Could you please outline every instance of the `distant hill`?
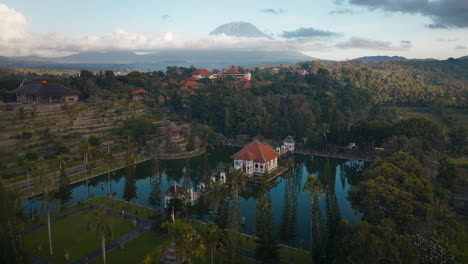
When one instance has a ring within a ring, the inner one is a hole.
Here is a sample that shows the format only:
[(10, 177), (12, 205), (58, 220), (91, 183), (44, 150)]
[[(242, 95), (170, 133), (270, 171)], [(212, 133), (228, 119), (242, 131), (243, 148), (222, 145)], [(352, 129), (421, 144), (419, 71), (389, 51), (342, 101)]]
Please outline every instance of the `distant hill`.
[(143, 54), (139, 55), (133, 52), (123, 51), (97, 52), (85, 52), (63, 57), (56, 58), (26, 57), (16, 57), (12, 58), (0, 57), (0, 67), (22, 67), (58, 69), (82, 69), (84, 68), (94, 70), (109, 69), (117, 71), (140, 70), (157, 70), (164, 69), (168, 66), (181, 66), (188, 67), (192, 65), (197, 67), (212, 68), (226, 67), (232, 65), (238, 65), (246, 67), (250, 67), (265, 64), (270, 64), (274, 65), (283, 64), (294, 64), (301, 61), (310, 61), (315, 59), (299, 52), (290, 50), (278, 51), (244, 50), (174, 50), (172, 51), (161, 51), (149, 54)]
[(468, 59), (468, 56), (464, 56), (457, 59), (464, 59), (462, 60)]
[(364, 56), (366, 57), (362, 57), (354, 59), (353, 59), (354, 61), (369, 62), (380, 62), (399, 61), (407, 61), (408, 59), (404, 57), (398, 56)]
[(268, 35), (261, 31), (252, 24), (247, 22), (232, 22), (230, 23), (224, 24), (220, 26), (211, 32), (210, 35), (217, 35), (224, 34), (229, 36), (244, 37), (262, 37), (270, 39), (274, 39), (272, 37)]
[(362, 57), (354, 59), (353, 58), (354, 61), (369, 62), (378, 62), (376, 63), (383, 62), (402, 61), (439, 61), (436, 59), (431, 58), (421, 59), (408, 59), (404, 57), (398, 56), (364, 56), (366, 57)]

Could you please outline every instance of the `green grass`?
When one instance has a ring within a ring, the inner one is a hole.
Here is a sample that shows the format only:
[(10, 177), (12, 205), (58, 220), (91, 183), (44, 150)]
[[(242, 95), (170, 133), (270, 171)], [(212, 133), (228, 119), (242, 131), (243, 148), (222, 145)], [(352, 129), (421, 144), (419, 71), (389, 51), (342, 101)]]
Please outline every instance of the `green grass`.
[[(64, 256), (64, 251), (69, 250), (71, 260), (76, 260), (100, 248), (100, 239), (97, 237), (93, 228), (89, 232), (86, 227), (88, 222), (92, 220), (89, 212), (83, 212), (72, 216), (69, 216), (64, 219), (52, 224), (52, 240), (54, 252), (53, 256), (49, 256), (48, 235), (48, 231), (46, 226), (32, 232), (23, 235), (24, 248), (29, 252), (37, 255), (54, 263), (66, 263)], [(108, 242), (134, 230), (133, 223), (116, 216), (111, 216), (110, 221), (113, 232), (113, 239), (110, 239)], [(43, 248), (40, 251), (36, 246), (41, 243)]]
[(106, 197), (96, 197), (89, 201), (89, 203), (95, 204), (101, 206), (114, 209), (118, 211), (125, 210), (125, 212), (129, 213), (130, 214), (136, 215), (142, 218), (149, 218), (156, 215), (159, 215), (159, 212), (150, 208), (148, 208), (125, 202), (125, 201), (118, 200)]
[[(281, 246), (279, 251), (280, 255), (280, 259), (285, 262), (290, 263), (308, 264), (312, 263), (312, 257), (310, 253), (310, 252), (292, 248)], [(245, 248), (249, 250), (255, 251), (256, 245), (255, 240), (251, 237), (244, 236), (245, 240), (244, 238), (241, 243), (241, 247)]]
[[(116, 264), (139, 263), (143, 263), (144, 258), (148, 253), (153, 251), (167, 244), (169, 238), (167, 234), (159, 233), (148, 232), (142, 234), (134, 239), (128, 242), (123, 249), (119, 248), (114, 249), (108, 252), (106, 256), (107, 260), (107, 263)], [(210, 252), (208, 248), (207, 252), (207, 256), (203, 259), (198, 259), (193, 262), (199, 264), (210, 264), (211, 260), (209, 254)], [(241, 264), (246, 264), (257, 263), (256, 261), (240, 256), (239, 258)], [(98, 264), (102, 263), (102, 257), (100, 256), (91, 261), (90, 264)], [(214, 263), (222, 263), (222, 260), (216, 257)], [(219, 257), (221, 255), (216, 255)]]
[[(150, 232), (147, 232), (140, 235), (134, 239), (128, 242), (123, 249), (117, 248), (107, 252), (107, 263), (116, 264), (139, 263), (143, 263), (143, 260), (148, 253), (154, 250), (160, 246), (165, 244), (168, 239), (168, 235), (166, 234)], [(98, 264), (102, 263), (102, 257), (94, 258), (89, 264)]]

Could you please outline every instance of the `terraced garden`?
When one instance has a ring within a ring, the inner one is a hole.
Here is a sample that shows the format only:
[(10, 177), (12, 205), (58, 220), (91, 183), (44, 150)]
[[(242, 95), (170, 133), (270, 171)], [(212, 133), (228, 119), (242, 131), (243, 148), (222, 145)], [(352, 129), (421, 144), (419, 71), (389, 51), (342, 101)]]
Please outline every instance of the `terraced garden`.
[[(0, 116), (0, 175), (10, 187), (27, 188), (27, 160), (33, 159), (43, 167), (46, 173), (58, 173), (60, 166), (57, 157), (61, 152), (68, 152), (72, 159), (67, 162), (66, 173), (72, 182), (83, 178), (84, 172), (83, 158), (80, 152), (84, 141), (91, 136), (96, 136), (99, 140), (98, 151), (104, 153), (108, 150), (120, 160), (114, 167), (123, 167), (122, 159), (124, 152), (124, 144), (113, 132), (122, 125), (125, 120), (136, 118), (150, 117), (158, 122), (143, 103), (135, 102), (117, 103), (109, 104), (90, 104), (80, 103), (73, 105), (66, 105), (40, 106), (36, 108), (29, 105), (16, 105), (12, 111), (4, 111)], [(101, 173), (105, 171), (102, 160), (96, 157), (96, 168), (91, 173)]]

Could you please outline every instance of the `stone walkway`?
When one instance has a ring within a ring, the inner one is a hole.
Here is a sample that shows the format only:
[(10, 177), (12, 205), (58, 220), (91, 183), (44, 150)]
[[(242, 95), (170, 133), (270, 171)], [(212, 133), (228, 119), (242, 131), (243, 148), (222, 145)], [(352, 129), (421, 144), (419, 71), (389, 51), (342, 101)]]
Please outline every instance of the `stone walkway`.
[[(126, 214), (125, 219), (135, 223), (136, 219), (139, 221), (137, 229), (122, 236), (118, 238), (112, 242), (106, 244), (106, 252), (107, 252), (118, 247), (122, 244), (124, 244), (133, 239), (142, 233), (150, 231), (152, 225), (156, 220), (141, 218), (131, 214)], [(75, 264), (83, 264), (89, 262), (95, 258), (101, 256), (102, 252), (102, 248), (100, 248), (85, 256), (70, 263)], [(28, 254), (33, 264), (51, 264), (48, 261), (38, 256), (33, 254)], [(41, 224), (25, 229), (22, 233), (27, 233), (32, 232), (47, 225), (45, 224)], [(85, 207), (75, 210), (66, 215), (68, 216), (77, 214), (90, 209), (89, 205)], [(110, 208), (106, 208), (106, 211), (120, 217), (125, 217), (118, 211)], [(54, 223), (63, 219), (64, 219), (64, 216), (59, 216), (51, 220), (51, 223)]]

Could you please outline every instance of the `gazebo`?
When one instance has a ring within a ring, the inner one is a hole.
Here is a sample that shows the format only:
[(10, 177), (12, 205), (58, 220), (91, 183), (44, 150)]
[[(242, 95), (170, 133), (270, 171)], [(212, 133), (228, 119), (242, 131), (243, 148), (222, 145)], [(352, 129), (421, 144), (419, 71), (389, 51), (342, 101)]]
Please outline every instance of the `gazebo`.
[(17, 101), (26, 104), (36, 104), (69, 103), (73, 103), (78, 101), (80, 92), (76, 90), (71, 89), (63, 85), (57, 83), (54, 79), (47, 77), (42, 77), (33, 79), (24, 85), (22, 84), (16, 89), (9, 92), (16, 94)]

